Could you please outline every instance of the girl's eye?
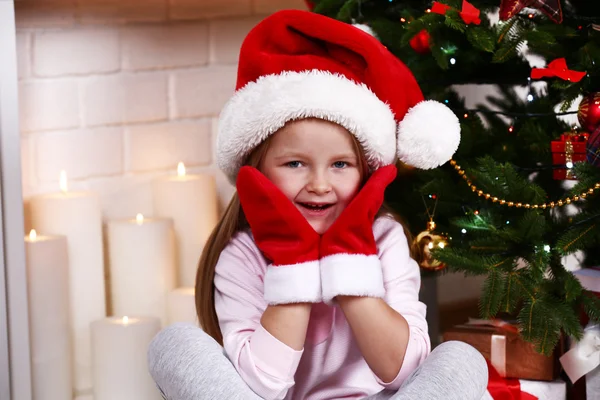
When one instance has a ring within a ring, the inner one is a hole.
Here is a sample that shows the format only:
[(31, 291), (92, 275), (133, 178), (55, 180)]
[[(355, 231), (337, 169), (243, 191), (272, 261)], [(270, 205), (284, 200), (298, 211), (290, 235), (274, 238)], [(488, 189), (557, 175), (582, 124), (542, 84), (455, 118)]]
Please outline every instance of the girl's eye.
[(285, 164), (291, 168), (299, 168), (301, 166), (301, 162), (299, 161), (291, 161)]
[(348, 163), (343, 161), (337, 161), (333, 163), (333, 167), (339, 169), (344, 168), (348, 166)]

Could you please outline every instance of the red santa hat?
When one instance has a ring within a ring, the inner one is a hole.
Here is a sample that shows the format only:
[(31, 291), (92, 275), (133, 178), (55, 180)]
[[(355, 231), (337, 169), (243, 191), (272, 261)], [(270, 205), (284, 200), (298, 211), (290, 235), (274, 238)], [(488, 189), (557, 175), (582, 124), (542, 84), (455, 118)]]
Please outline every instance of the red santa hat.
[(425, 100), (413, 75), (405, 64), (387, 50), (376, 38), (353, 26), (312, 12), (297, 10), (286, 10), (272, 14), (253, 28), (244, 41), (240, 52), (236, 92), (224, 107), (219, 118), (217, 142), (217, 163), (232, 183), (249, 153), (264, 140), (292, 120), (315, 117), (339, 124), (353, 134), (362, 146), (371, 169), (394, 163), (397, 157), (406, 164), (423, 169), (435, 168), (447, 162), (457, 149), (460, 139), (460, 123), (452, 111), (439, 102)]

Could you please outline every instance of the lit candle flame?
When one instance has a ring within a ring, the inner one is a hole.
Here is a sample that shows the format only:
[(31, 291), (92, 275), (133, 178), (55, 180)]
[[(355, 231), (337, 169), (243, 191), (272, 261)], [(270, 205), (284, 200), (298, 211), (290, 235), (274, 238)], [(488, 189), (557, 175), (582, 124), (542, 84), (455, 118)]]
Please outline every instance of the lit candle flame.
[(177, 175), (181, 177), (186, 175), (186, 170), (184, 165), (183, 162), (179, 162), (177, 168)]
[(122, 319), (124, 325), (127, 325), (129, 321), (129, 318), (126, 316), (125, 315)]
[(144, 216), (140, 213), (139, 212), (136, 216), (136, 221), (138, 225), (139, 225), (143, 224), (144, 220)]
[(30, 240), (35, 241), (37, 237), (37, 233), (35, 229), (31, 229), (31, 232), (30, 230), (29, 236)]
[(61, 192), (65, 193), (68, 191), (67, 178), (66, 172), (65, 170), (61, 170), (60, 172), (59, 185)]

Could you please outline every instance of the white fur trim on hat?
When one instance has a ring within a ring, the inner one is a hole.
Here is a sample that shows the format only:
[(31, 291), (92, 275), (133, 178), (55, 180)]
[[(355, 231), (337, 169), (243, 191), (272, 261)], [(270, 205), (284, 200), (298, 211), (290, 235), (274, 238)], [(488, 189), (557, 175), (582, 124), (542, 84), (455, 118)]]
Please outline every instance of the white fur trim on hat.
[(376, 34), (372, 29), (371, 27), (365, 24), (361, 24), (355, 23), (351, 25), (370, 35), (374, 37), (379, 40), (378, 36)]
[(291, 120), (313, 117), (319, 118), (342, 125), (355, 136), (364, 149), (368, 164), (375, 169), (395, 162), (396, 153), (396, 123), (390, 107), (379, 99), (366, 85), (354, 82), (341, 75), (319, 70), (300, 72), (286, 72), (260, 77), (256, 82), (252, 82), (237, 91), (224, 107), (219, 118), (216, 155), (218, 165), (233, 184), (242, 164), (249, 153), (264, 140)]
[(292, 265), (268, 266), (264, 279), (264, 298), (270, 304), (285, 304), (305, 302), (320, 302), (322, 298), (321, 289), (321, 281), (319, 260), (306, 262)]
[(410, 109), (398, 126), (398, 138), (397, 147), (398, 157), (403, 163), (422, 169), (430, 169), (435, 168), (449, 161), (458, 148), (460, 141), (460, 122), (454, 113), (444, 104), (431, 100), (425, 100)]

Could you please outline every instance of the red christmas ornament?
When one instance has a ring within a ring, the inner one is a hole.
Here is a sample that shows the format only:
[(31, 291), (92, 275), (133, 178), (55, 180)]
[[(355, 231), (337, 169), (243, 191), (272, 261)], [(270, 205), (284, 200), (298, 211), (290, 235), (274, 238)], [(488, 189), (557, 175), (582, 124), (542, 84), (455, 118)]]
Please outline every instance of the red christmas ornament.
[(501, 0), (500, 9), (500, 19), (504, 21), (513, 17), (521, 11), (525, 7), (535, 8), (541, 11), (549, 17), (550, 19), (556, 23), (562, 23), (563, 15), (560, 0)]
[(430, 44), (429, 42), (430, 36), (427, 30), (423, 29), (412, 38), (409, 42), (414, 51), (420, 54), (424, 54), (430, 52)]
[(579, 122), (581, 126), (585, 131), (590, 132), (594, 132), (600, 125), (600, 92), (595, 92), (597, 93), (592, 93), (585, 96), (579, 105), (577, 114)]

